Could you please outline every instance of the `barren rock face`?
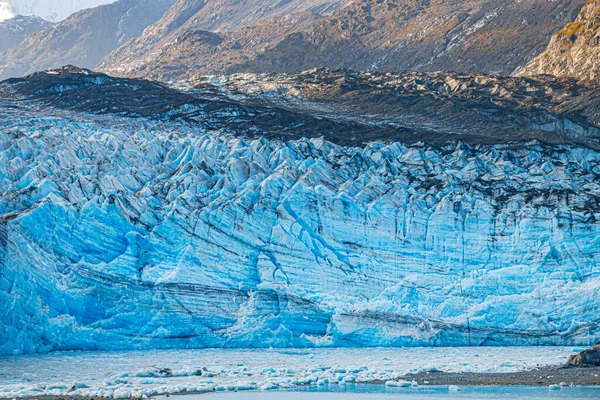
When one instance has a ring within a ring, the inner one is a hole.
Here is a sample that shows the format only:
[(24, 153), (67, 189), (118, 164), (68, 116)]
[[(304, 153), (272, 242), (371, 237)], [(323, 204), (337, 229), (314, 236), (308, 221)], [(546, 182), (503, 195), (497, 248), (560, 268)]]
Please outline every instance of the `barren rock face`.
[(593, 347), (569, 358), (567, 365), (578, 366), (600, 366), (600, 342)]
[(575, 21), (566, 25), (553, 36), (550, 43), (545, 51), (529, 63), (518, 75), (526, 75), (547, 74), (564, 77), (571, 77), (586, 80), (600, 80), (600, 59), (598, 55), (600, 51), (600, 0), (589, 0)]
[(233, 1), (219, 0), (206, 2), (199, 0), (178, 0), (161, 19), (151, 26), (141, 35), (122, 46), (107, 56), (98, 66), (99, 70), (115, 75), (151, 78), (169, 79), (193, 76), (199, 73), (220, 73), (254, 59), (258, 53), (274, 46), (288, 35), (300, 30), (308, 29), (314, 23), (345, 4), (344, 0), (298, 0), (279, 2), (268, 0), (237, 0)]

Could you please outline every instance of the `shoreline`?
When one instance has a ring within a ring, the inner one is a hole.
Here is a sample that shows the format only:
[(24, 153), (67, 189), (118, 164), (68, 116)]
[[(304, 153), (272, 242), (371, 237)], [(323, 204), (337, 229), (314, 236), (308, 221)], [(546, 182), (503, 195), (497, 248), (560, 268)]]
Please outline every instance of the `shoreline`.
[[(456, 373), (439, 371), (405, 375), (399, 378), (400, 380), (415, 381), (422, 387), (439, 387), (448, 386), (471, 387), (504, 386), (521, 386), (538, 387), (554, 385), (573, 386), (600, 386), (600, 367), (579, 367), (549, 366), (525, 371), (502, 373), (476, 373), (464, 372)], [(46, 395), (26, 397), (20, 397), (19, 400), (103, 400), (103, 397), (74, 395), (62, 394), (64, 395)], [(207, 394), (217, 392), (215, 391), (203, 392), (192, 391), (173, 394), (157, 394), (149, 398), (160, 398)], [(351, 385), (385, 385), (385, 381), (372, 381), (370, 382), (356, 382)], [(125, 397), (125, 399), (136, 400), (143, 400), (137, 397)], [(289, 392), (294, 390), (273, 390), (273, 392)]]
[(457, 386), (543, 386), (556, 385), (563, 383), (569, 386), (600, 386), (600, 367), (578, 367), (556, 366), (550, 366), (516, 372), (490, 373), (478, 373), (462, 372), (458, 373), (444, 372), (433, 372), (405, 375), (402, 379), (409, 381), (415, 380), (419, 385), (442, 386), (456, 385)]

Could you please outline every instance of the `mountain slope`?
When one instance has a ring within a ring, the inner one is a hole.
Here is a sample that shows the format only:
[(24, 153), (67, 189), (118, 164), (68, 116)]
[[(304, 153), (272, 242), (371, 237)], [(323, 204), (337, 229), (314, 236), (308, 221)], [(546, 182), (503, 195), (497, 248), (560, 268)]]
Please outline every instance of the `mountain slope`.
[[(270, 0), (237, 0), (233, 1), (221, 0), (207, 2), (200, 0), (178, 0), (162, 19), (151, 26), (139, 37), (132, 40), (106, 57), (99, 66), (100, 70), (111, 74), (136, 75), (135, 71), (147, 67), (146, 73), (156, 68), (168, 68), (174, 57), (184, 61), (173, 67), (177, 70), (189, 60), (188, 65), (208, 65), (207, 69), (212, 70), (225, 71), (229, 65), (219, 65), (218, 57), (214, 57), (215, 65), (211, 65), (211, 59), (205, 59), (208, 51), (201, 51), (197, 55), (195, 46), (177, 46), (183, 42), (189, 42), (191, 36), (197, 36), (206, 31), (215, 33), (234, 32), (248, 26), (260, 26), (264, 20), (269, 19), (276, 25), (268, 31), (277, 31), (277, 35), (267, 38), (276, 43), (278, 38), (295, 31), (298, 25), (288, 22), (282, 24), (282, 20), (295, 18), (300, 15), (317, 15), (331, 12), (343, 4), (342, 0), (298, 0), (274, 2)], [(233, 38), (222, 38), (218, 41), (241, 41), (253, 47), (258, 47), (246, 31), (242, 31)], [(243, 44), (235, 44), (233, 50), (224, 45), (222, 52), (224, 58), (236, 59), (236, 55), (226, 53), (235, 52), (240, 46), (243, 52), (253, 53), (252, 49)], [(290, 26), (288, 30), (282, 30), (286, 25)], [(263, 37), (263, 46), (268, 45)], [(177, 56), (173, 55), (178, 50)]]
[(28, 73), (39, 70), (58, 67), (68, 64), (75, 64), (85, 67), (94, 67), (100, 59), (124, 42), (140, 34), (150, 24), (161, 18), (165, 11), (172, 5), (175, 0), (121, 0), (115, 3), (81, 11), (54, 26), (28, 36), (19, 46), (5, 53), (0, 62), (0, 77), (21, 76)]
[(159, 52), (153, 54), (160, 54), (159, 60), (131, 64), (116, 62), (115, 66), (108, 67), (107, 63), (114, 62), (111, 58), (103, 60), (97, 69), (106, 71), (116, 75), (135, 76), (166, 81), (173, 79), (190, 78), (200, 75), (221, 73), (255, 58), (265, 49), (275, 45), (291, 33), (304, 30), (323, 17), (308, 11), (280, 16), (270, 17), (258, 22), (254, 22), (236, 31), (230, 32), (212, 32), (191, 29), (164, 45)]
[[(190, 17), (182, 11), (155, 25), (158, 35), (150, 35), (152, 28), (139, 38), (126, 44), (102, 61), (99, 69), (114, 74), (158, 78), (164, 80), (192, 76), (194, 71), (185, 71), (185, 66), (203, 65), (199, 72), (211, 73), (300, 71), (315, 67), (348, 68), (356, 70), (398, 71), (403, 70), (430, 71), (440, 70), (489, 73), (507, 75), (539, 53), (546, 44), (551, 33), (575, 17), (585, 0), (548, 1), (544, 0), (431, 0), (360, 0), (341, 4), (339, 9), (333, 10), (304, 28), (300, 25), (292, 26), (288, 33), (278, 29), (277, 21), (260, 20), (261, 31), (276, 32), (272, 40), (254, 48), (236, 37), (245, 35), (231, 23), (220, 26), (197, 17)], [(189, 38), (198, 30), (224, 30), (234, 38), (217, 40), (211, 44), (189, 44)], [(158, 29), (171, 20), (175, 20), (175, 15), (181, 15), (177, 29)], [(216, 61), (212, 61), (211, 54), (217, 54)], [(167, 67), (174, 63), (173, 70)]]
[(25, 16), (19, 15), (9, 19), (0, 21), (0, 53), (4, 52), (19, 45), (27, 36), (34, 33), (53, 26), (53, 24), (41, 18), (34, 16)]
[(566, 25), (553, 36), (546, 50), (522, 69), (518, 74), (523, 76), (528, 75), (544, 74), (588, 80), (600, 80), (600, 60), (597, 56), (600, 52), (600, 0), (590, 0), (584, 7), (576, 20)]
[(261, 72), (296, 71), (318, 66), (337, 68), (343, 67), (358, 70), (409, 70), (426, 71), (447, 70), (465, 72), (480, 72), (507, 75), (538, 53), (547, 42), (547, 36), (564, 23), (571, 20), (582, 4), (582, 0), (551, 2), (540, 0), (509, 1), (503, 0), (475, 1), (399, 1), (389, 0), (383, 1), (361, 0), (322, 21), (306, 32), (295, 34), (262, 55), (255, 62), (241, 68)]

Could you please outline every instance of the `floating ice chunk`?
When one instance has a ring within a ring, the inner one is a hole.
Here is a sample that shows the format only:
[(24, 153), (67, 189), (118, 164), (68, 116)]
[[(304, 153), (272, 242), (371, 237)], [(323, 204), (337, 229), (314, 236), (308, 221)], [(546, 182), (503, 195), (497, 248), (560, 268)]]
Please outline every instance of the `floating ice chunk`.
[(561, 388), (561, 386), (560, 385), (552, 384), (548, 386), (549, 390), (560, 390)]
[(259, 387), (260, 390), (267, 391), (272, 390), (276, 390), (280, 387), (278, 385), (271, 383), (267, 383), (269, 384), (264, 384), (260, 386)]
[(455, 385), (450, 385), (452, 386), (449, 386), (448, 390), (452, 392), (456, 392), (461, 390), (460, 389), (459, 387)]
[(50, 384), (52, 385), (47, 385), (45, 389), (48, 391), (59, 389), (66, 389), (67, 387), (66, 385), (62, 384)]
[(204, 367), (205, 368), (199, 368), (180, 370), (175, 372), (171, 375), (178, 377), (195, 376), (206, 376), (204, 375), (207, 371), (208, 370)]
[(411, 382), (410, 382), (402, 380), (395, 381), (391, 380), (386, 382), (385, 381), (385, 386), (392, 387), (409, 387), (411, 386)]

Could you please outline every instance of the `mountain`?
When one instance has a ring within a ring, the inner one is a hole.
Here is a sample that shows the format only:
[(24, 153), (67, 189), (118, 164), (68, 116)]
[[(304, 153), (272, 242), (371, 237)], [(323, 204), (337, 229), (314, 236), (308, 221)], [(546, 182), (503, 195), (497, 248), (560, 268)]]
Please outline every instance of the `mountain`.
[[(135, 75), (140, 68), (146, 68), (147, 73), (152, 74), (152, 69), (157, 67), (165, 76), (173, 69), (178, 72), (170, 75), (182, 76), (189, 67), (192, 73), (202, 71), (202, 67), (195, 69), (198, 63), (209, 71), (223, 71), (233, 64), (238, 64), (255, 55), (256, 51), (273, 45), (286, 35), (306, 26), (307, 21), (314, 22), (320, 15), (330, 13), (342, 5), (342, 0), (295, 0), (274, 2), (270, 0), (221, 0), (206, 2), (199, 0), (178, 0), (163, 18), (148, 28), (140, 37), (133, 39), (106, 57), (99, 65), (99, 69), (112, 74), (127, 75)], [(222, 62), (221, 58), (234, 61), (230, 63)]]
[[(598, 86), (551, 78), (541, 80), (453, 74), (378, 74), (320, 70), (297, 74), (210, 78), (179, 89), (143, 80), (118, 78), (70, 67), (0, 83), (0, 353), (5, 354), (67, 350), (214, 347), (520, 345), (590, 345), (600, 335), (600, 320), (595, 306), (600, 285), (599, 150), (582, 142), (594, 143)], [(405, 115), (409, 124), (446, 137), (425, 136), (406, 142), (394, 138)], [(520, 138), (496, 130), (511, 120), (525, 128)], [(468, 125), (487, 118), (487, 133), (473, 124), (482, 141), (468, 136)], [(562, 140), (543, 142), (529, 136), (537, 121), (538, 131)], [(572, 120), (546, 125), (546, 121), (572, 114)], [(364, 142), (351, 138), (370, 133)], [(321, 137), (306, 138), (308, 132), (317, 132)]]
[(102, 61), (98, 69), (112, 74), (143, 77), (165, 80), (188, 78), (198, 73), (267, 72), (293, 72), (318, 67), (345, 68), (360, 70), (398, 71), (403, 70), (477, 72), (508, 75), (541, 52), (548, 42), (550, 35), (577, 15), (585, 0), (550, 1), (544, 0), (430, 0), (362, 0), (340, 3), (324, 12), (305, 6), (303, 10), (318, 14), (320, 18), (298, 24), (290, 24), (287, 32), (281, 28), (281, 20), (256, 19), (244, 27), (268, 33), (271, 40), (260, 39), (260, 46), (247, 39), (249, 33), (240, 30), (240, 24), (221, 22), (220, 14), (198, 4), (192, 11), (189, 0), (181, 0), (169, 13), (141, 36), (124, 45)]
[(115, 3), (81, 11), (54, 26), (40, 31), (29, 36), (17, 47), (5, 53), (0, 60), (0, 77), (20, 76), (39, 70), (50, 68), (60, 67), (66, 64), (77, 64), (84, 67), (94, 67), (107, 54), (131, 38), (139, 35), (150, 24), (161, 18), (165, 11), (173, 4), (175, 0), (121, 0)]
[(51, 21), (57, 22), (65, 19), (74, 13), (84, 9), (92, 8), (97, 6), (114, 2), (116, 0), (45, 0), (41, 1), (37, 0), (9, 0), (12, 9), (16, 14), (32, 15), (36, 15)]
[(34, 33), (53, 26), (53, 24), (38, 17), (34, 16), (25, 16), (19, 15), (12, 18), (0, 21), (0, 53), (4, 52), (19, 45), (27, 36)]
[(572, 1), (549, 2), (545, 0), (435, 1), (383, 1), (361, 0), (322, 21), (306, 32), (293, 34), (245, 68), (255, 71), (268, 72), (303, 70), (317, 65), (335, 68), (343, 67), (358, 70), (398, 70), (479, 72), (506, 75), (539, 53), (547, 41), (547, 36), (566, 21), (570, 21), (583, 4), (582, 0)]
[(266, 48), (276, 44), (290, 34), (307, 28), (322, 17), (318, 14), (310, 12), (303, 12), (280, 16), (273, 16), (255, 23), (251, 23), (238, 31), (230, 32), (212, 32), (201, 30), (187, 30), (174, 40), (164, 43), (159, 51), (143, 54), (151, 54), (150, 58), (160, 54), (160, 59), (150, 61), (147, 56), (142, 63), (134, 58), (122, 63), (119, 58), (127, 45), (114, 52), (101, 62), (97, 69), (116, 75), (135, 76), (166, 81), (201, 75), (221, 73), (255, 58)]
[(553, 36), (546, 50), (523, 68), (518, 74), (523, 76), (527, 75), (546, 74), (564, 77), (571, 77), (586, 80), (600, 80), (600, 63), (598, 56), (600, 49), (600, 0), (590, 0), (585, 5), (575, 21), (568, 23)]

